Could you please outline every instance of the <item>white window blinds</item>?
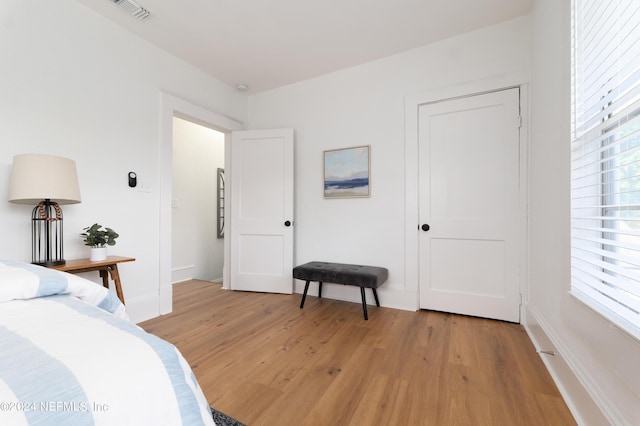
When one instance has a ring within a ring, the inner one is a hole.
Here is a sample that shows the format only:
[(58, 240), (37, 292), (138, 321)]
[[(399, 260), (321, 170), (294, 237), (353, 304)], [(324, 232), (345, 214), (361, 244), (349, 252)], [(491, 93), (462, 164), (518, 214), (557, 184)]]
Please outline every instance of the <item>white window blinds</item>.
[(640, 0), (574, 0), (572, 27), (572, 132), (571, 185), (571, 293), (640, 340)]

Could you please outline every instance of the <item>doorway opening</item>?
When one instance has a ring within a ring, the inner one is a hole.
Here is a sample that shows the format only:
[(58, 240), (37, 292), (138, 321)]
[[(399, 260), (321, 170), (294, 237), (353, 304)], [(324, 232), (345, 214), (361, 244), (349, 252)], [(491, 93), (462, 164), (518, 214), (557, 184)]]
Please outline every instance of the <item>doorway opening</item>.
[[(230, 170), (230, 146), (231, 132), (242, 129), (242, 123), (219, 114), (166, 93), (161, 93), (161, 112), (160, 163), (161, 173), (159, 201), (159, 260), (158, 264), (159, 272), (158, 308), (154, 316), (170, 313), (172, 309), (172, 251), (173, 179), (173, 136), (174, 116), (219, 132), (224, 135), (224, 166), (228, 174)], [(229, 281), (227, 277), (229, 269), (229, 241), (227, 237), (224, 241), (224, 252), (223, 283)], [(211, 184), (215, 189), (215, 181)]]
[(224, 170), (224, 133), (178, 117), (173, 117), (172, 185), (172, 283), (193, 279), (197, 279), (221, 283), (223, 279), (224, 249), (223, 233), (218, 232), (218, 221), (221, 202), (218, 191), (218, 179), (219, 171)]

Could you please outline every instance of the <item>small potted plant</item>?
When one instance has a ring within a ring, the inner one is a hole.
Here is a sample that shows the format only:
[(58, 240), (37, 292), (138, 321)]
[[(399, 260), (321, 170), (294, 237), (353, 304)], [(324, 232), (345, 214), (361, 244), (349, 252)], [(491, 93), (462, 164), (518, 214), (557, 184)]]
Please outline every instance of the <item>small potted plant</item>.
[(102, 225), (95, 223), (92, 226), (84, 228), (84, 232), (79, 235), (84, 238), (83, 239), (84, 244), (91, 247), (90, 261), (98, 261), (105, 260), (107, 256), (107, 246), (112, 246), (116, 244), (116, 239), (120, 236), (114, 230), (108, 227), (102, 228)]

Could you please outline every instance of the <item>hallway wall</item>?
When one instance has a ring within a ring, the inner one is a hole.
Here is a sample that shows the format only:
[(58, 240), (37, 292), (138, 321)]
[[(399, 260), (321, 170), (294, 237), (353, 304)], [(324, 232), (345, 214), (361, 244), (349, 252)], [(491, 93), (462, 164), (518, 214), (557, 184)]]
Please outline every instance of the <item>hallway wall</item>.
[(224, 134), (174, 116), (173, 123), (173, 179), (172, 212), (172, 283), (191, 279), (216, 280), (222, 277), (224, 255), (223, 250), (223, 239), (217, 238), (217, 168), (224, 168)]

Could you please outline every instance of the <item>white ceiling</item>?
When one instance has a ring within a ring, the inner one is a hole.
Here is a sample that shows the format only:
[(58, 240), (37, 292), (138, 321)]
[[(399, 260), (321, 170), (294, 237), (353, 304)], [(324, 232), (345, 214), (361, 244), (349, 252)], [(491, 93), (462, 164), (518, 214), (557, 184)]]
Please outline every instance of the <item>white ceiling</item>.
[(152, 17), (143, 23), (126, 14), (110, 0), (77, 0), (81, 3), (229, 85), (248, 84), (250, 94), (282, 86), (385, 57), (456, 35), (499, 23), (528, 13), (535, 0), (231, 0), (132, 0), (152, 13)]

